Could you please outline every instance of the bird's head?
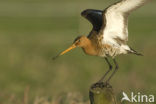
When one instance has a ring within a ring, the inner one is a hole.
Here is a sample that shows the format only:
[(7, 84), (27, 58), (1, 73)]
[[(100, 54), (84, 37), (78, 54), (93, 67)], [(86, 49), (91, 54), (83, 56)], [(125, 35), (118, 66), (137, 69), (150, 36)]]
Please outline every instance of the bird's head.
[(75, 39), (73, 43), (73, 45), (75, 45), (77, 47), (82, 47), (86, 46), (87, 42), (88, 42), (88, 38), (85, 36), (79, 36), (76, 38)]
[(75, 39), (72, 45), (68, 48), (53, 58), (54, 59), (58, 58), (57, 57), (62, 55), (77, 47), (81, 47), (82, 48), (86, 46), (88, 42), (89, 39), (85, 36), (79, 36), (76, 38)]

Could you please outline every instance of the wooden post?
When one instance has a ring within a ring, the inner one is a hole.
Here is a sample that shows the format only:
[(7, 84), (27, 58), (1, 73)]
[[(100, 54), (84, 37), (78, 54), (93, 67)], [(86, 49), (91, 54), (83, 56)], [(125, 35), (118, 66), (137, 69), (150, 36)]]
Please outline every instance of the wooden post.
[(90, 104), (117, 104), (116, 101), (116, 100), (115, 96), (113, 92), (113, 88), (107, 83), (108, 84), (104, 83), (99, 83), (92, 85), (89, 92), (90, 102)]

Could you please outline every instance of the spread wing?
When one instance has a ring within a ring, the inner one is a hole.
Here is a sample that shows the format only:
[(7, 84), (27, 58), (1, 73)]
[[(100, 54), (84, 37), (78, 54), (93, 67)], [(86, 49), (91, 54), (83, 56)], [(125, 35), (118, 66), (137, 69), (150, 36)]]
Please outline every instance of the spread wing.
[(93, 26), (93, 30), (94, 30), (98, 32), (101, 28), (103, 21), (102, 12), (104, 12), (100, 10), (89, 9), (85, 10), (80, 14), (91, 22)]
[(150, 0), (122, 0), (118, 2), (108, 7), (108, 8), (104, 10), (103, 14), (103, 18), (104, 22), (101, 30), (103, 34), (103, 43), (117, 44), (122, 43), (126, 43), (124, 42), (128, 41), (128, 28), (127, 30), (128, 22), (128, 15), (134, 10), (138, 8), (144, 4), (148, 1)]

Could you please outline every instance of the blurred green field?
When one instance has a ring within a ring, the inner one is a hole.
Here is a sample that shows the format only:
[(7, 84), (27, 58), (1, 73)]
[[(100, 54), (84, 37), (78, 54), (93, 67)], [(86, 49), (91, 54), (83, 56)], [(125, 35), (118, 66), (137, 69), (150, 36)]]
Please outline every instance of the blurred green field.
[[(67, 0), (62, 1), (52, 0), (25, 0), (23, 1), (19, 0), (1, 0), (0, 3), (0, 70), (0, 104), (6, 103), (11, 96), (15, 96), (16, 99), (23, 99), (24, 90), (29, 86), (29, 98), (31, 103), (36, 96), (44, 96), (49, 98), (53, 98), (61, 93), (72, 92), (80, 92), (86, 101), (88, 98), (88, 89), (90, 85), (98, 80), (104, 73), (108, 67), (104, 59), (92, 56), (88, 56), (83, 53), (81, 49), (76, 49), (61, 57), (57, 61), (52, 61), (51, 58), (61, 51), (69, 47), (77, 35), (87, 35), (90, 31), (92, 27), (90, 23), (82, 17), (80, 15), (81, 11), (88, 8), (103, 9), (110, 4), (115, 2), (117, 0), (81, 0), (77, 1)], [(129, 45), (138, 51), (144, 54), (144, 56), (140, 57), (133, 55), (127, 55), (116, 57), (120, 68), (111, 81), (111, 83), (118, 97), (122, 91), (129, 92), (140, 92), (144, 94), (156, 94), (156, 45), (156, 1), (152, 1), (152, 2), (132, 13), (132, 14), (129, 18)]]

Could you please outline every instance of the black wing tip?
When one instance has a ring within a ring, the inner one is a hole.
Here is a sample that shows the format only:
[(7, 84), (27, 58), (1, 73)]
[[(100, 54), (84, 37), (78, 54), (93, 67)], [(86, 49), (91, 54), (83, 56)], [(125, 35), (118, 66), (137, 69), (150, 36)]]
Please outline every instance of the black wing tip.
[(95, 12), (102, 12), (102, 10), (89, 9), (87, 9), (81, 12), (81, 16), (82, 16), (86, 17), (89, 13), (94, 11)]
[(88, 21), (92, 23), (93, 27), (93, 30), (98, 31), (100, 30), (103, 22), (103, 18), (102, 15), (103, 11), (101, 10), (89, 9), (87, 9), (81, 12), (81, 16), (85, 17)]
[(87, 9), (81, 12), (81, 16), (86, 17), (88, 15), (88, 11), (92, 10), (91, 9)]

